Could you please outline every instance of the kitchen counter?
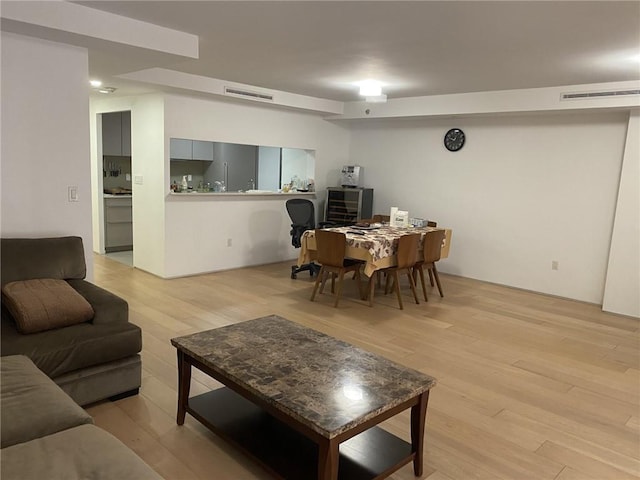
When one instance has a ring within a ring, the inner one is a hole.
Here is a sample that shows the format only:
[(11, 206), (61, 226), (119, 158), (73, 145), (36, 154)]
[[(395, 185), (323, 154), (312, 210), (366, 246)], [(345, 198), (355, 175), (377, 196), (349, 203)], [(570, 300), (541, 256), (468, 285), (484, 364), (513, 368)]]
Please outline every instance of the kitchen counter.
[(280, 192), (268, 192), (264, 191), (256, 192), (200, 192), (195, 191), (191, 192), (169, 192), (169, 196), (178, 197), (193, 197), (200, 196), (207, 197), (205, 196), (224, 197), (236, 196), (251, 197), (275, 197), (292, 196), (296, 195), (301, 196), (313, 196), (318, 192), (286, 192), (288, 193)]
[(103, 194), (103, 198), (132, 198), (132, 194)]

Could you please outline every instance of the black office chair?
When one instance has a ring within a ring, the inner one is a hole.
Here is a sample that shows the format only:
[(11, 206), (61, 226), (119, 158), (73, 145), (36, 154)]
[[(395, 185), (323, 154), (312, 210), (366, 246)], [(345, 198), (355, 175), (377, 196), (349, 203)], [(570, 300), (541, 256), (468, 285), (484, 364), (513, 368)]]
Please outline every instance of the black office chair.
[[(286, 201), (286, 208), (292, 222), (290, 232), (292, 239), (292, 245), (296, 248), (300, 248), (302, 235), (307, 230), (313, 230), (316, 228), (315, 215), (315, 210), (313, 202), (307, 199), (295, 198)], [(298, 273), (305, 271), (309, 271), (311, 277), (320, 271), (321, 266), (312, 262), (299, 266), (295, 265), (291, 267), (291, 278), (296, 279)], [(327, 225), (323, 223), (320, 225)]]

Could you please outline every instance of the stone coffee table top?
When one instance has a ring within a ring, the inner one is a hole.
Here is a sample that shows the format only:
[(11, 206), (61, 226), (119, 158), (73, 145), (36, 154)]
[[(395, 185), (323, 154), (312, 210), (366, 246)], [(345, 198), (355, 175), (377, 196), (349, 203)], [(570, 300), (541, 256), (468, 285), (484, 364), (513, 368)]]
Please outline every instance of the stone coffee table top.
[(434, 378), (393, 362), (385, 358), (275, 315), (272, 315), (240, 323), (172, 339), (172, 344), (179, 350), (239, 384), (272, 406), (294, 418), (323, 436), (330, 439), (432, 388), (436, 382)]

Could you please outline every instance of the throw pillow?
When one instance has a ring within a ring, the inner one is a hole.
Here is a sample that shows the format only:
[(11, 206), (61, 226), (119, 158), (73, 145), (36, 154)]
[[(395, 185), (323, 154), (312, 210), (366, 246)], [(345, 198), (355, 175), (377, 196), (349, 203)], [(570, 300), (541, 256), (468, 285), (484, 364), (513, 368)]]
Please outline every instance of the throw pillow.
[(57, 279), (32, 279), (28, 280), (11, 282), (2, 287), (2, 300), (8, 310), (16, 321), (18, 331), (24, 334), (33, 333), (72, 325), (85, 322), (93, 318), (94, 312), (89, 302), (65, 281)]

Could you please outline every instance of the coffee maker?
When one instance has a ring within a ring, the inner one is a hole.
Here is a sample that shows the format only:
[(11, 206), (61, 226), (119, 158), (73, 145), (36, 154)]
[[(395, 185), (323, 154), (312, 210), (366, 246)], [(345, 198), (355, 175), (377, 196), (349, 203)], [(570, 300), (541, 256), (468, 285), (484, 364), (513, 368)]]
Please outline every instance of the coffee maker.
[(363, 167), (356, 165), (344, 165), (341, 171), (341, 186), (349, 188), (357, 188), (363, 186)]

